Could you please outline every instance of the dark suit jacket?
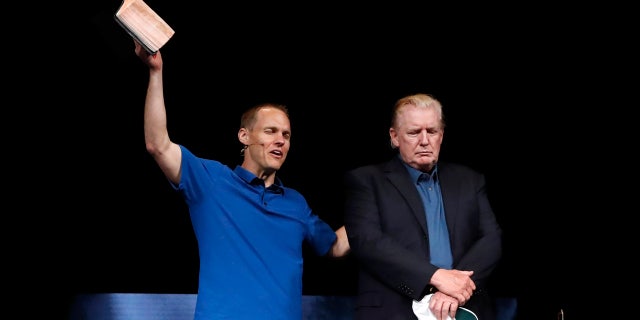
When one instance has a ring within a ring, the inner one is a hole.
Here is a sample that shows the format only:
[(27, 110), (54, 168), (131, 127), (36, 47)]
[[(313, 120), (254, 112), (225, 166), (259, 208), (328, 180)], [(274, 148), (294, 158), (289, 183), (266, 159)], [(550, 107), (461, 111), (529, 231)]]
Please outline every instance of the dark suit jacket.
[[(424, 208), (418, 192), (400, 158), (396, 157), (386, 163), (361, 167), (345, 173), (345, 224), (351, 248), (358, 264), (358, 290), (356, 319), (369, 320), (397, 320), (417, 319), (412, 310), (412, 300), (420, 300), (430, 289), (429, 280), (438, 268), (429, 262), (429, 245)], [(480, 320), (493, 320), (492, 305), (484, 287), (502, 255), (501, 231), (487, 197), (484, 176), (468, 167), (450, 163), (438, 163), (438, 171), (447, 224), (449, 230), (454, 269), (475, 271), (472, 277), (478, 287), (471, 300), (464, 306), (475, 312)]]

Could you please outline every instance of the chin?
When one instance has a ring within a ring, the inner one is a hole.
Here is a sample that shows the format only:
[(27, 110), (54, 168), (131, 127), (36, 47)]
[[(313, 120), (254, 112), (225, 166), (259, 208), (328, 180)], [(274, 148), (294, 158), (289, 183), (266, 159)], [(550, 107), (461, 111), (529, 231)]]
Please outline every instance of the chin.
[(431, 165), (435, 164), (437, 159), (435, 159), (431, 157), (420, 157), (415, 161), (421, 165)]
[(282, 167), (282, 163), (276, 163), (274, 164), (270, 164), (270, 168), (276, 171), (278, 170)]

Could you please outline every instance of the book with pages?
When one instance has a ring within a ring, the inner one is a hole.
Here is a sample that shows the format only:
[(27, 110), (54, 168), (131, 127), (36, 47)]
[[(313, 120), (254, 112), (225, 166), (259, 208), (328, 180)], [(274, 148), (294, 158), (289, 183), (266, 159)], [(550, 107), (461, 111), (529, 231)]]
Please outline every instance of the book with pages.
[(151, 54), (155, 53), (168, 42), (175, 32), (170, 25), (163, 20), (149, 5), (142, 0), (124, 0), (114, 16), (117, 23), (132, 37), (141, 44), (144, 49)]

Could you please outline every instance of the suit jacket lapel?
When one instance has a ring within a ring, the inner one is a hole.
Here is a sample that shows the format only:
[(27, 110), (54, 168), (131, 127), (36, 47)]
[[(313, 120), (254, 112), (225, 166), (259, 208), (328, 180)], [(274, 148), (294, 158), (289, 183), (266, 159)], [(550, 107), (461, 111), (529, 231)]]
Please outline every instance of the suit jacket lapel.
[(401, 160), (394, 156), (393, 159), (386, 164), (385, 171), (387, 177), (392, 185), (394, 185), (410, 207), (415, 217), (422, 229), (425, 235), (427, 234), (425, 210), (418, 192)]
[(454, 229), (456, 217), (459, 216), (455, 213), (458, 209), (458, 201), (455, 200), (459, 198), (456, 193), (458, 188), (455, 184), (456, 179), (452, 179), (449, 171), (446, 164), (438, 163), (438, 169), (439, 181), (441, 189), (442, 197), (443, 201), (443, 205), (445, 209), (445, 215), (448, 227), (450, 231)]

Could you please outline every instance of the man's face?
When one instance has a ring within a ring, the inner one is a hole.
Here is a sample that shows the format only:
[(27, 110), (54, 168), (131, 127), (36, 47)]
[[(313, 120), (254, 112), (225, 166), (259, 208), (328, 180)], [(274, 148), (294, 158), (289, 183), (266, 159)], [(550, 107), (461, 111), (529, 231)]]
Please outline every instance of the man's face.
[(394, 146), (398, 147), (400, 155), (404, 162), (416, 169), (426, 172), (431, 170), (437, 162), (443, 138), (444, 131), (441, 127), (440, 121), (436, 112), (429, 108), (419, 108), (413, 105), (406, 105), (400, 110), (396, 120), (396, 124), (391, 128), (389, 132), (391, 140)]
[(284, 112), (275, 108), (265, 108), (258, 111), (256, 122), (251, 130), (247, 132), (248, 138), (248, 147), (245, 153), (245, 163), (249, 164), (251, 171), (255, 171), (259, 176), (264, 173), (269, 174), (280, 169), (284, 162), (288, 153), (290, 146), (291, 131), (289, 118)]

